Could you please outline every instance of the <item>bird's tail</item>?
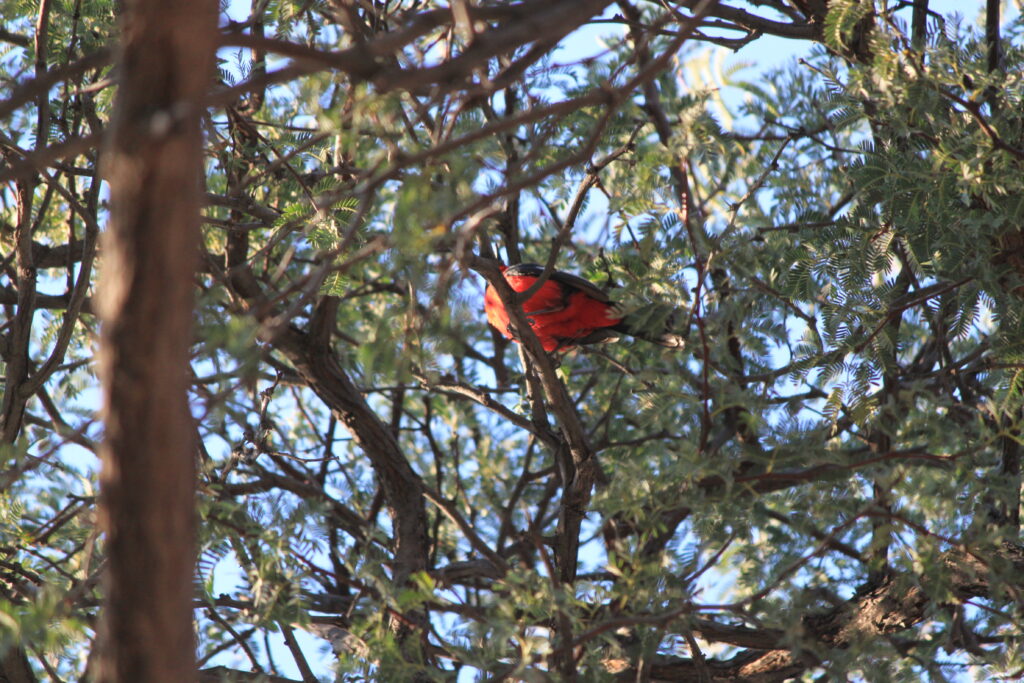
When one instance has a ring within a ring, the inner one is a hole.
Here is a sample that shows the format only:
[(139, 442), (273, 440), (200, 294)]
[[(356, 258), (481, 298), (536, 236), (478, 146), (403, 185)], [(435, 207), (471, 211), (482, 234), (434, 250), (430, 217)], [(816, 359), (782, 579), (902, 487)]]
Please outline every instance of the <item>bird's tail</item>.
[(686, 336), (678, 331), (682, 321), (683, 314), (680, 310), (670, 306), (661, 304), (652, 304), (630, 313), (611, 329), (669, 348), (683, 348), (686, 343)]

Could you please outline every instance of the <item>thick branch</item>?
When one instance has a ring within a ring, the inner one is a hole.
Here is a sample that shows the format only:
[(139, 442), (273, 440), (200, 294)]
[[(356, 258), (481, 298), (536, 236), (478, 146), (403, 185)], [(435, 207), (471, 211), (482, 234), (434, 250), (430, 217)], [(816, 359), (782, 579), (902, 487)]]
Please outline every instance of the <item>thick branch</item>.
[[(855, 642), (893, 635), (924, 621), (935, 607), (934, 599), (921, 587), (925, 579), (887, 574), (860, 588), (850, 600), (826, 612), (805, 617), (802, 621), (806, 641), (833, 649), (845, 649)], [(769, 682), (789, 680), (815, 665), (817, 661), (788, 649), (777, 648), (783, 640), (781, 632), (722, 626), (703, 620), (693, 629), (708, 640), (741, 645), (751, 648), (727, 660), (697, 662), (681, 658), (659, 658), (650, 669), (651, 680), (698, 683), (703, 680), (700, 669), (705, 666), (714, 680), (735, 680)], [(978, 597), (990, 597), (994, 587), (990, 580), (992, 568), (978, 560), (978, 555), (956, 548), (943, 557), (953, 595), (962, 600)], [(996, 561), (1005, 565), (1004, 575), (1017, 578), (1016, 588), (1024, 588), (1024, 549), (1009, 545), (993, 550)], [(622, 681), (636, 681), (637, 669), (633, 664), (624, 668), (621, 660), (609, 663)], [(773, 646), (769, 644), (773, 635), (778, 637)]]
[[(369, 406), (359, 390), (338, 363), (329, 345), (330, 335), (337, 313), (337, 297), (324, 297), (317, 306), (308, 333), (291, 326), (284, 330), (276, 342), (311, 389), (317, 394), (352, 434), (357, 445), (365, 452), (378, 476), (392, 519), (395, 546), (394, 550), (393, 581), (396, 586), (403, 586), (414, 573), (425, 571), (428, 566), (429, 550), (423, 482), (405, 457), (393, 433)], [(410, 625), (420, 630), (420, 637), (426, 632), (426, 614), (407, 614), (393, 621), (392, 627), (403, 640), (412, 633)], [(409, 657), (422, 662), (422, 656), (410, 652)]]
[(356, 79), (371, 81), (381, 90), (407, 89), (416, 90), (435, 84), (461, 87), (492, 58), (535, 42), (550, 42), (559, 40), (602, 11), (610, 0), (528, 0), (520, 3), (499, 8), (472, 8), (473, 18), (500, 18), (501, 25), (476, 35), (471, 45), (462, 53), (433, 66), (401, 69), (389, 59), (397, 51), (454, 17), (451, 13), (443, 13), (433, 10), (413, 18), (405, 28), (338, 52), (325, 52), (294, 43), (239, 34), (225, 36), (222, 44), (265, 49), (292, 57), (298, 62), (312, 63), (343, 72)]

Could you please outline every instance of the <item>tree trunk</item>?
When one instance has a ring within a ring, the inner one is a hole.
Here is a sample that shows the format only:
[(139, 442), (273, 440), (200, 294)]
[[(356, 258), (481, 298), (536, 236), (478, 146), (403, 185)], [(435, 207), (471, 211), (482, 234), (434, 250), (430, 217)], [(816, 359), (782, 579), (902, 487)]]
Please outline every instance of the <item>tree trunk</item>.
[(176, 682), (196, 680), (191, 600), (194, 559), (194, 429), (187, 402), (189, 356), (193, 311), (193, 280), (199, 244), (202, 98), (211, 80), (218, 10), (216, 0), (126, 0), (124, 17), (118, 92), (105, 159), (111, 190), (111, 220), (104, 242), (99, 305), (103, 322), (99, 370), (105, 387), (101, 518), (109, 561), (96, 680), (107, 682)]

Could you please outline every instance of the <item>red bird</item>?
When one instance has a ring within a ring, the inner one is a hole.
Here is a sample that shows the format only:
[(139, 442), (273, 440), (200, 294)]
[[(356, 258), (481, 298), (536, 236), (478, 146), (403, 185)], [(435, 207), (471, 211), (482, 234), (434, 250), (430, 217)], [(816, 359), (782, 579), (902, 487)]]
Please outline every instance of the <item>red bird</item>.
[[(549, 352), (584, 344), (615, 340), (621, 332), (668, 347), (681, 347), (685, 341), (678, 335), (670, 333), (652, 334), (634, 328), (614, 313), (614, 306), (606, 293), (591, 282), (566, 272), (554, 271), (542, 287), (523, 303), (523, 309), (534, 332), (545, 350)], [(518, 341), (510, 328), (510, 317), (495, 289), (488, 284), (485, 294), (485, 310), (488, 322), (507, 338)], [(509, 267), (501, 266), (504, 277), (514, 291), (523, 292), (530, 288), (543, 272), (543, 267), (537, 264), (524, 263)]]

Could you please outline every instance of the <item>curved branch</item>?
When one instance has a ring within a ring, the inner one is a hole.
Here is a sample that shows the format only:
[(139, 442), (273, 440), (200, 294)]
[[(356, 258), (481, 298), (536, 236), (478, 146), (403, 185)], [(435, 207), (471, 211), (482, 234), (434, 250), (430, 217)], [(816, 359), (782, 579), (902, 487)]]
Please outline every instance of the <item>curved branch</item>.
[[(912, 627), (926, 619), (936, 605), (936, 600), (923, 589), (924, 579), (889, 573), (877, 577), (861, 587), (852, 598), (825, 612), (803, 617), (804, 642), (832, 649), (845, 649), (857, 640), (889, 636)], [(748, 649), (729, 659), (698, 662), (688, 658), (659, 657), (650, 668), (650, 677), (656, 680), (678, 682), (702, 682), (700, 667), (707, 667), (714, 680), (754, 680), (767, 683), (788, 680), (817, 665), (817, 661), (806, 653), (806, 648), (782, 647), (786, 637), (779, 631), (730, 626), (699, 620), (692, 630), (707, 640), (743, 646)], [(941, 559), (948, 573), (952, 594), (961, 600), (991, 595), (995, 588), (991, 581), (991, 569), (980, 561), (976, 555), (959, 548), (946, 553)], [(1024, 547), (1005, 545), (993, 551), (996, 561), (1007, 566), (1006, 575), (1016, 578), (1015, 588), (1024, 588)], [(636, 680), (638, 666), (617, 660), (606, 662), (623, 682)]]

